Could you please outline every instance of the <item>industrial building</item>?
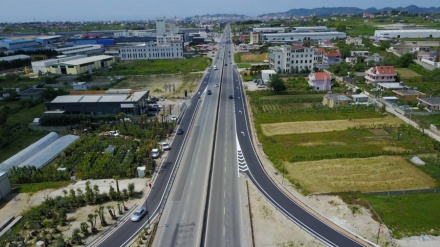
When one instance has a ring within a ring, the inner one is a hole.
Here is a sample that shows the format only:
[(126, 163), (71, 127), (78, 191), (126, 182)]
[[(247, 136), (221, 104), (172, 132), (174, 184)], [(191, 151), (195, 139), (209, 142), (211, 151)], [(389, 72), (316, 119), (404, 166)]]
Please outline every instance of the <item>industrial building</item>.
[(127, 44), (120, 47), (120, 58), (122, 61), (139, 60), (164, 59), (172, 59), (183, 58), (183, 42), (173, 42), (169, 44), (165, 45), (158, 45), (154, 42), (147, 42), (149, 43), (131, 44)]
[(116, 90), (109, 90), (102, 94), (66, 95), (56, 97), (52, 102), (45, 103), (47, 110), (46, 114), (56, 113), (77, 114), (81, 113), (86, 114), (116, 114), (123, 112), (127, 114), (138, 115), (144, 114), (147, 109), (147, 100), (149, 95), (149, 91)]
[(32, 71), (35, 73), (45, 73), (50, 71), (50, 66), (56, 64), (69, 61), (87, 57), (86, 55), (76, 55), (78, 56), (65, 57), (52, 59), (44, 60), (37, 61), (31, 62), (32, 67)]
[(104, 49), (102, 45), (98, 44), (90, 44), (88, 45), (77, 45), (69, 47), (65, 47), (56, 49), (54, 50), (64, 55), (70, 56), (77, 55), (93, 55), (100, 54), (104, 53)]
[(34, 39), (14, 39), (16, 40), (10, 39), (3, 39), (5, 40), (0, 40), (0, 47), (3, 47), (9, 50), (15, 51), (13, 50), (19, 50), (27, 47), (31, 47), (37, 45), (37, 44)]
[(307, 40), (317, 41), (320, 40), (324, 40), (343, 39), (347, 37), (346, 33), (340, 32), (293, 32), (291, 33), (279, 33), (261, 34), (263, 43), (264, 42), (279, 43), (290, 43)]
[(12, 55), (14, 56), (10, 56), (0, 57), (0, 61), (4, 61), (8, 62), (16, 60), (30, 60), (31, 58), (30, 56), (26, 55)]
[(94, 56), (77, 59), (74, 60), (64, 61), (62, 63), (54, 64), (50, 66), (50, 72), (54, 74), (64, 74), (77, 75), (85, 73), (91, 73), (102, 68), (105, 68), (110, 66), (116, 62), (116, 58), (111, 56), (105, 55), (97, 55), (99, 56)]
[(8, 174), (9, 173), (5, 172), (0, 171), (0, 199), (1, 199), (7, 195), (11, 190), (12, 189), (11, 186), (9, 179)]
[(376, 30), (374, 34), (374, 37), (379, 40), (384, 40), (396, 38), (398, 39), (401, 38), (440, 38), (440, 30), (432, 29), (415, 29), (411, 30)]

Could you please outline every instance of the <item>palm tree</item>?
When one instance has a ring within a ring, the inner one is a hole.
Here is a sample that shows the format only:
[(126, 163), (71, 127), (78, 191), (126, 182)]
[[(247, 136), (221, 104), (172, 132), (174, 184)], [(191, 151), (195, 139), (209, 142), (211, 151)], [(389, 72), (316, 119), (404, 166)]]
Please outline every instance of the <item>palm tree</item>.
[(88, 214), (88, 217), (87, 222), (89, 222), (91, 226), (91, 231), (94, 232), (96, 231), (96, 223), (97, 215), (96, 213), (94, 214)]
[(80, 230), (79, 228), (75, 228), (72, 234), (72, 241), (73, 239), (76, 244), (80, 244), (82, 243), (80, 234)]
[(100, 219), (101, 223), (102, 226), (106, 226), (107, 224), (105, 220), (104, 213), (104, 206), (100, 205), (95, 211), (98, 215)]

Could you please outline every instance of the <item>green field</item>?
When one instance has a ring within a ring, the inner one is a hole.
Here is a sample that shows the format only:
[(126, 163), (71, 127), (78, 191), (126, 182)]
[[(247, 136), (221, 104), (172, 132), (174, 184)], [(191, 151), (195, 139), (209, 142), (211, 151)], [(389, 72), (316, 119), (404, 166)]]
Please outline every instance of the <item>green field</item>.
[(251, 64), (249, 63), (238, 63), (236, 64), (238, 68), (250, 68), (251, 66)]
[(211, 65), (211, 58), (198, 57), (196, 58), (191, 58), (168, 60), (139, 60), (128, 62), (121, 62), (115, 65), (109, 73), (109, 74), (114, 75), (136, 75), (159, 74), (165, 74), (186, 73), (197, 72), (205, 70), (207, 67)]
[(404, 79), (413, 78), (420, 78), (421, 76), (421, 75), (408, 68), (396, 68), (397, 73), (401, 76), (401, 79), (406, 80)]
[(399, 238), (411, 236), (430, 235), (436, 236), (440, 235), (440, 215), (439, 211), (440, 199), (440, 194), (412, 194), (414, 195), (383, 196), (361, 195), (361, 197), (369, 201), (370, 203), (386, 225), (392, 232), (394, 238)]

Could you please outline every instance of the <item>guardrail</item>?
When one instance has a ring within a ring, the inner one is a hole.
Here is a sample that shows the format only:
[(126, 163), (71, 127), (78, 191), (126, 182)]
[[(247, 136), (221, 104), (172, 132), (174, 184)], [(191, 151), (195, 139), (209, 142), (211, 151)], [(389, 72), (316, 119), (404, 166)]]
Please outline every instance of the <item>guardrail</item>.
[(396, 195), (418, 194), (435, 194), (440, 193), (440, 188), (436, 188), (432, 189), (427, 189), (409, 190), (405, 190), (387, 191), (369, 192), (362, 192), (363, 194), (374, 195), (383, 195), (387, 196)]

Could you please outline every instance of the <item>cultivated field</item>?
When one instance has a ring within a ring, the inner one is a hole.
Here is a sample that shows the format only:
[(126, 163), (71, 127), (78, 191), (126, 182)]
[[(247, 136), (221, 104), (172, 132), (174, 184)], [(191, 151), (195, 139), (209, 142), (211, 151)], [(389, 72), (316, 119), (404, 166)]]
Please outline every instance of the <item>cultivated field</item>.
[(288, 122), (275, 123), (267, 124), (260, 124), (264, 135), (268, 136), (281, 135), (295, 134), (314, 133), (323, 132), (338, 131), (342, 131), (350, 128), (354, 128), (364, 126), (367, 128), (371, 128), (376, 126), (385, 125), (393, 125), (397, 126), (403, 122), (395, 117), (388, 117), (386, 118), (376, 118), (349, 120), (351, 119), (343, 120), (319, 121)]
[(301, 183), (311, 193), (326, 193), (348, 191), (360, 191), (364, 192), (394, 190), (434, 188), (436, 184), (432, 178), (419, 170), (400, 156), (376, 156), (378, 157), (360, 158), (333, 159), (314, 161), (296, 162), (292, 163), (286, 162), (284, 164), (288, 173), (287, 177), (292, 180)]
[(417, 78), (422, 77), (421, 75), (408, 68), (396, 68), (397, 73), (401, 76), (402, 79), (413, 78)]

